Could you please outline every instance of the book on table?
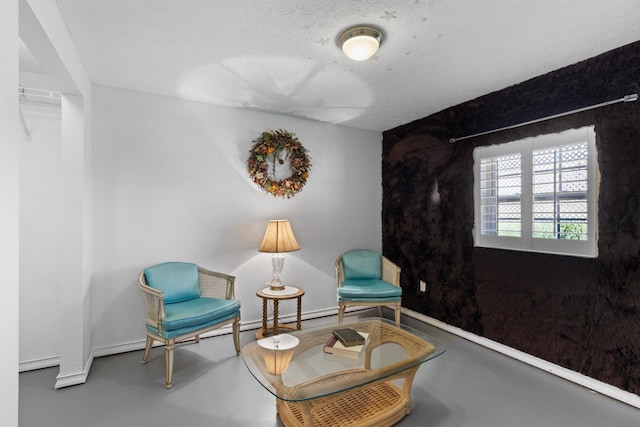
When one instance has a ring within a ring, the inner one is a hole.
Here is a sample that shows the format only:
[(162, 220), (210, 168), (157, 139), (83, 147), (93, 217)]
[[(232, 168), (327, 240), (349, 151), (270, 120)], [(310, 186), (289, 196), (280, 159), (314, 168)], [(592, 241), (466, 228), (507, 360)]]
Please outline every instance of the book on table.
[[(365, 345), (364, 344), (348, 346), (344, 346), (334, 333), (331, 337), (323, 347), (323, 352), (331, 354), (351, 358), (356, 359), (360, 358)], [(367, 333), (362, 333), (363, 337), (366, 342)]]
[(359, 332), (352, 328), (343, 328), (341, 329), (336, 329), (332, 332), (344, 346), (347, 347), (359, 345), (363, 345), (365, 342), (365, 337)]

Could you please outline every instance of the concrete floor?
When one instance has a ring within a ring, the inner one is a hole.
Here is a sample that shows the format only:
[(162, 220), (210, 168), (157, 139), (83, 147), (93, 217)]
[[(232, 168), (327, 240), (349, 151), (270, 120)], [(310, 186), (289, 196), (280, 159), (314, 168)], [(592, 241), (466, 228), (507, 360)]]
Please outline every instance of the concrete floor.
[[(236, 357), (230, 334), (181, 345), (176, 350), (172, 390), (164, 389), (164, 351), (160, 348), (153, 349), (148, 364), (141, 365), (142, 350), (95, 359), (87, 383), (58, 390), (53, 389), (58, 367), (20, 373), (19, 426), (31, 427), (179, 426), (183, 427), (282, 426), (275, 412), (275, 398), (258, 384), (245, 367), (241, 357)], [(404, 322), (431, 335), (447, 345), (448, 349), (443, 355), (422, 365), (413, 381), (412, 412), (395, 426), (466, 427), (512, 427), (543, 426), (640, 427), (640, 410), (596, 393), (416, 320), (403, 317)], [(303, 321), (303, 328), (337, 322), (335, 317)], [(255, 339), (255, 330), (241, 333), (242, 346)]]

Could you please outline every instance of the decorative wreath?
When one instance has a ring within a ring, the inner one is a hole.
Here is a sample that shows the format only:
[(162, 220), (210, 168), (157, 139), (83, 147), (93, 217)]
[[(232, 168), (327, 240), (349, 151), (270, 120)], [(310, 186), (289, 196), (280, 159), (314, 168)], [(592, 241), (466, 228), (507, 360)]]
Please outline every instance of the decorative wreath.
[[(275, 197), (290, 198), (300, 191), (306, 183), (311, 165), (307, 150), (293, 133), (280, 129), (272, 132), (264, 132), (255, 140), (247, 162), (248, 171), (254, 183)], [(281, 180), (275, 180), (275, 174), (276, 162), (281, 165), (289, 160), (292, 175)]]

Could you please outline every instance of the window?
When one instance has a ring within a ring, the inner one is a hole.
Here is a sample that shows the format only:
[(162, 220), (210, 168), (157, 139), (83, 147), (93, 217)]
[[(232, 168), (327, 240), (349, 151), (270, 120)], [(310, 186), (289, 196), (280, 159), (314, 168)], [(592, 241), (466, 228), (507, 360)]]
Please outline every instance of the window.
[(479, 147), (474, 150), (474, 189), (475, 223), (474, 235), (476, 246), (562, 254), (589, 257), (597, 257), (597, 196), (598, 186), (597, 153), (595, 147), (594, 127), (584, 127), (553, 134), (540, 136), (488, 147)]

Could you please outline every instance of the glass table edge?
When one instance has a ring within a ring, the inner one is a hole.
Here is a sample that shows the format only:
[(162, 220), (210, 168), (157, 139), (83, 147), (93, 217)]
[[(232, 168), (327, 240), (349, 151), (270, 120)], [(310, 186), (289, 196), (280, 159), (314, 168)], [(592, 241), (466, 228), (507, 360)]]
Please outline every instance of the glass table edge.
[[(406, 325), (400, 323), (399, 328), (410, 333), (427, 342), (434, 347), (433, 352), (427, 354), (423, 357), (412, 360), (413, 361), (399, 369), (392, 370), (383, 375), (371, 379), (348, 387), (341, 388), (324, 393), (296, 398), (279, 395), (275, 390), (275, 386), (264, 377), (262, 373), (253, 360), (248, 357), (246, 349), (251, 348), (251, 346), (258, 346), (256, 341), (251, 342), (243, 346), (241, 353), (244, 364), (256, 381), (271, 394), (277, 398), (286, 401), (296, 402), (319, 398), (343, 392), (394, 376), (400, 373), (413, 368), (438, 357), (446, 352), (446, 346), (437, 339), (428, 334)], [(398, 326), (395, 322), (385, 318), (375, 317), (368, 317), (337, 324), (320, 326), (309, 329), (305, 329), (287, 333), (298, 336), (308, 334), (315, 332), (322, 332), (337, 328), (348, 327), (370, 321), (380, 321), (389, 325)]]

